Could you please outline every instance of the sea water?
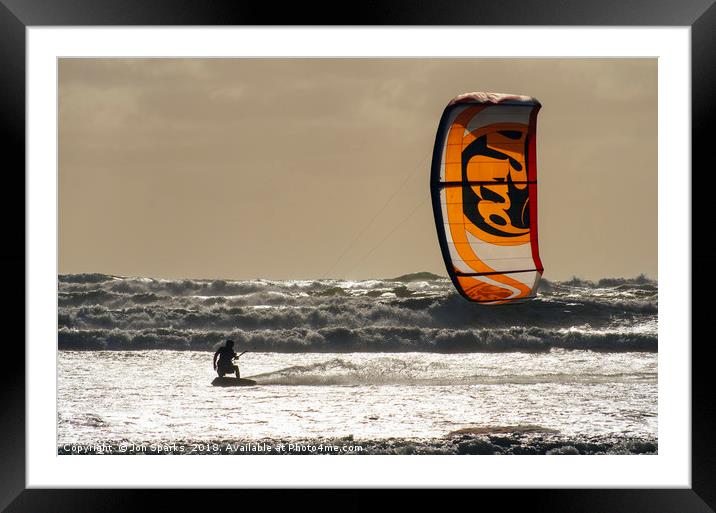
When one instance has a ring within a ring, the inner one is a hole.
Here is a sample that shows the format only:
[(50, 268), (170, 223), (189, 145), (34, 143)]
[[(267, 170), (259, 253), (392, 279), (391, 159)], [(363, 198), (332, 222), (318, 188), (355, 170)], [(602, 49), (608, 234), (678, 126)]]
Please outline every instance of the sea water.
[[(535, 431), (568, 440), (657, 440), (657, 284), (647, 279), (544, 283), (538, 298), (525, 304), (496, 307), (471, 304), (455, 294), (448, 279), (421, 274), (393, 280), (345, 281), (280, 281), (157, 280), (96, 275), (62, 275), (59, 282), (58, 385), (58, 446), (123, 441), (160, 443), (225, 440), (321, 440), (339, 438), (358, 440), (445, 440), (466, 429), (500, 432)], [(242, 376), (257, 380), (257, 387), (211, 387), (213, 351), (228, 338), (236, 340), (236, 352), (249, 351), (239, 359)]]

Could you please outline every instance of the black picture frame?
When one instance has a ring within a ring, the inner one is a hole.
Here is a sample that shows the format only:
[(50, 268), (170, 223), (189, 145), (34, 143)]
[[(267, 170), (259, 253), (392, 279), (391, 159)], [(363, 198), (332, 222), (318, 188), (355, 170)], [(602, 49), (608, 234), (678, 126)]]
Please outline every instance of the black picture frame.
[[(707, 276), (716, 263), (716, 245), (710, 244), (709, 224), (716, 216), (710, 211), (716, 179), (708, 156), (712, 151), (716, 105), (716, 7), (711, 0), (636, 0), (506, 1), (455, 0), (449, 3), (402, 0), (383, 4), (362, 2), (347, 10), (343, 5), (298, 2), (276, 5), (266, 2), (211, 2), (192, 0), (52, 0), (0, 0), (0, 144), (2, 148), (6, 201), (0, 203), (4, 216), (6, 249), (0, 257), (14, 296), (5, 309), (6, 320), (20, 319), (20, 308), (33, 308), (17, 297), (19, 290), (25, 296), (25, 268), (25, 227), (14, 221), (20, 208), (24, 211), (25, 171), (25, 31), (30, 26), (205, 25), (572, 25), (680, 26), (691, 27), (692, 47), (692, 156), (694, 173), (681, 179), (692, 179), (692, 276)], [(716, 509), (716, 445), (712, 440), (716, 405), (706, 324), (710, 283), (695, 287), (692, 279), (691, 309), (692, 313), (692, 485), (690, 489), (582, 489), (450, 490), (437, 494), (427, 490), (410, 490), (399, 499), (403, 509), (433, 503), (458, 507), (457, 502), (479, 505), (490, 499), (499, 502), (501, 509), (526, 511), (635, 512), (707, 512)], [(25, 489), (25, 351), (18, 342), (19, 334), (4, 341), (5, 368), (0, 373), (2, 404), (0, 415), (0, 508), (12, 511), (131, 511), (189, 509), (188, 499), (201, 492), (184, 490), (131, 490)], [(362, 510), (382, 504), (384, 491), (292, 490), (281, 493), (282, 506), (310, 505), (314, 509)], [(230, 507), (238, 498), (244, 506), (257, 499), (264, 500), (266, 493), (258, 490), (204, 491), (199, 500), (206, 501), (202, 509)], [(278, 507), (272, 494), (272, 509)]]

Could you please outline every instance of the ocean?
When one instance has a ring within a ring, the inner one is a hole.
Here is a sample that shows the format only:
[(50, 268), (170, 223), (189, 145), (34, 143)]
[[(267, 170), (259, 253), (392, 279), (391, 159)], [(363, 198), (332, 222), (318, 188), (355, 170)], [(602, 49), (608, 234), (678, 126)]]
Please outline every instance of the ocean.
[[(171, 280), (112, 276), (100, 274), (60, 275), (58, 283), (58, 454), (652, 454), (657, 452), (657, 417), (658, 283), (646, 278), (556, 282), (543, 281), (537, 299), (522, 304), (490, 306), (469, 303), (455, 292), (449, 279), (427, 273), (418, 273), (392, 279), (359, 280)], [(213, 351), (229, 338), (236, 342), (242, 376), (256, 380), (257, 386), (224, 388), (211, 386)]]

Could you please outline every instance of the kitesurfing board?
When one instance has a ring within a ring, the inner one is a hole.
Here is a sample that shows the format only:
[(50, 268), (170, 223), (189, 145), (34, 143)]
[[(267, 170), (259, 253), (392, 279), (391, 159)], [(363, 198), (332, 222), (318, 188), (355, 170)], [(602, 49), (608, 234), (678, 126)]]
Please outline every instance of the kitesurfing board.
[(253, 386), (257, 384), (257, 382), (253, 380), (249, 379), (230, 377), (216, 377), (212, 382), (212, 386), (220, 386), (224, 387), (235, 386)]

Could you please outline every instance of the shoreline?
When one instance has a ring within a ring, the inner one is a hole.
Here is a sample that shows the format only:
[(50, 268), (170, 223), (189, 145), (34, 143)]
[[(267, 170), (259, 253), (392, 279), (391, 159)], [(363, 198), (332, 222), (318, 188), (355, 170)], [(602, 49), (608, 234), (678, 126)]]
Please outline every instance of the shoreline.
[(658, 454), (658, 441), (649, 437), (600, 436), (585, 436), (569, 437), (557, 434), (494, 433), (490, 434), (456, 433), (440, 438), (421, 438), (355, 439), (351, 436), (327, 438), (278, 438), (222, 440), (184, 440), (151, 442), (145, 441), (113, 441), (82, 444), (73, 443), (57, 444), (57, 455), (288, 455), (504, 455), (653, 455)]

